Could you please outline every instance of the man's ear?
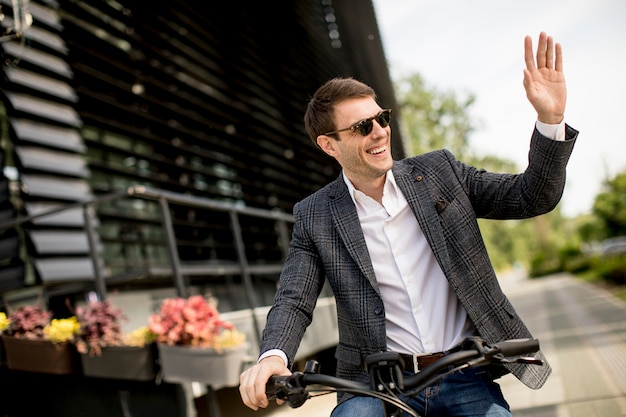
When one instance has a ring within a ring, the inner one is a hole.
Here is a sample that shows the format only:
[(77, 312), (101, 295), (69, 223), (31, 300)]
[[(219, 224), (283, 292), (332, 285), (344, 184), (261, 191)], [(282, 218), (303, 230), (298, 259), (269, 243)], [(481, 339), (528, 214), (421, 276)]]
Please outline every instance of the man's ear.
[(326, 135), (319, 135), (317, 138), (317, 143), (320, 148), (326, 153), (331, 156), (334, 157), (336, 153), (336, 151), (335, 147), (336, 141), (333, 137)]

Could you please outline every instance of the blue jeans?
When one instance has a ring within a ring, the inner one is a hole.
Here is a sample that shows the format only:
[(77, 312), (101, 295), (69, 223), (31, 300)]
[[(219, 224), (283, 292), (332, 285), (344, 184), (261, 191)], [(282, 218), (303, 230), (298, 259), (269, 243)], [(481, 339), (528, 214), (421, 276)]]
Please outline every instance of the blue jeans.
[[(490, 375), (480, 368), (470, 368), (448, 376), (442, 380), (426, 389), (417, 396), (404, 401), (421, 416), (426, 417), (512, 417), (508, 404), (503, 396), (499, 385), (491, 380)], [(385, 415), (382, 401), (373, 397), (353, 397), (339, 405), (333, 411), (330, 417), (384, 417)], [(404, 412), (402, 416), (408, 416)]]

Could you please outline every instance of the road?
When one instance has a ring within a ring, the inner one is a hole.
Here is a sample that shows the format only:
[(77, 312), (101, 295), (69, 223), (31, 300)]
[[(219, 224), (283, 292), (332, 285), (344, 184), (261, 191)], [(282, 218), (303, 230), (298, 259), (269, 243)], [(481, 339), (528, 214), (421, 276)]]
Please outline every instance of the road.
[[(541, 390), (530, 390), (509, 374), (499, 381), (515, 417), (611, 417), (626, 416), (626, 303), (615, 298), (607, 291), (564, 274), (530, 280), (519, 274), (511, 274), (501, 279), (502, 287), (519, 313), (538, 339), (553, 369), (552, 374)], [(300, 408), (292, 409), (287, 406), (276, 407), (253, 413), (238, 407), (236, 411), (231, 406), (239, 400), (234, 395), (231, 399), (221, 398), (219, 402), (231, 404), (230, 411), (222, 409), (222, 416), (291, 417), (317, 417), (329, 415), (334, 405), (334, 395), (312, 399)]]

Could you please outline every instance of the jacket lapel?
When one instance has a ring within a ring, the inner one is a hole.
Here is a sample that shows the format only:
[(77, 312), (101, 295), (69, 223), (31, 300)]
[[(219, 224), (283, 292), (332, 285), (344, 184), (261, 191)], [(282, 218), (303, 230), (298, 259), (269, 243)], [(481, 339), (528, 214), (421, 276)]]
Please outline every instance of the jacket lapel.
[(419, 224), (439, 264), (447, 277), (450, 263), (449, 256), (446, 246), (443, 230), (439, 213), (445, 209), (448, 203), (440, 196), (433, 195), (428, 184), (429, 181), (427, 169), (394, 163), (393, 171), (396, 182), (405, 197)]
[(334, 182), (332, 192), (329, 194), (330, 198), (329, 206), (332, 220), (338, 233), (349, 253), (367, 279), (375, 290), (379, 293), (379, 291), (372, 264), (360, 224), (354, 202), (351, 197), (341, 174), (340, 177)]

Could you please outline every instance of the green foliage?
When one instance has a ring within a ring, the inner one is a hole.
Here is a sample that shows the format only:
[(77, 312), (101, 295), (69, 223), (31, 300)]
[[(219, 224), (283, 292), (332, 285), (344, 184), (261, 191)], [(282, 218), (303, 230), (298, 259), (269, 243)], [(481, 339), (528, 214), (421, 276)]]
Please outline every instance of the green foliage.
[(626, 171), (620, 173), (613, 178), (604, 182), (604, 191), (597, 195), (593, 207), (593, 213), (598, 217), (606, 232), (608, 237), (626, 235)]
[(575, 219), (577, 232), (581, 242), (589, 242), (600, 241), (604, 239), (608, 236), (608, 232), (605, 226), (605, 222), (596, 215), (592, 214), (582, 215)]
[(468, 139), (470, 134), (475, 128), (468, 113), (468, 108), (476, 101), (472, 93), (463, 98), (458, 98), (454, 92), (442, 92), (433, 87), (426, 85), (422, 77), (418, 74), (413, 74), (399, 81), (396, 87), (396, 94), (401, 111), (403, 124), (410, 140), (413, 154), (421, 154), (432, 150), (446, 148), (455, 154), (459, 159), (463, 159), (468, 153)]
[(622, 285), (626, 285), (626, 256), (622, 255), (614, 255), (616, 256), (600, 257), (594, 257), (591, 261), (591, 267), (600, 278), (612, 284)]

